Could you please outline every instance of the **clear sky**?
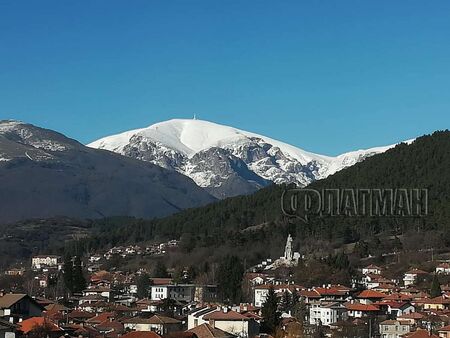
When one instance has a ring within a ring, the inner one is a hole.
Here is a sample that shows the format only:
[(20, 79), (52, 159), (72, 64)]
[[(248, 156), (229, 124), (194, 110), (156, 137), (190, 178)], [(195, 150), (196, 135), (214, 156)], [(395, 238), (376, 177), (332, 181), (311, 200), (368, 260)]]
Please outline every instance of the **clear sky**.
[(0, 0), (0, 119), (18, 119), (56, 130), (84, 142), (126, 130), (141, 127), (172, 118), (190, 118), (195, 111), (199, 118), (263, 134), (318, 153), (333, 155), (351, 150), (392, 143), (436, 130), (450, 128), (450, 1), (380, 0), (286, 1), (234, 0), (141, 0), (32, 1)]

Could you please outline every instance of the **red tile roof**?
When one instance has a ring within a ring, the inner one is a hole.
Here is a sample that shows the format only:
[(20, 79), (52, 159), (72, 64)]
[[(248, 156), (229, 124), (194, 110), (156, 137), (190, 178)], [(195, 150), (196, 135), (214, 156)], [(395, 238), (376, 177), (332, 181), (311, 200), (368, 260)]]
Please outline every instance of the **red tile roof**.
[(414, 319), (416, 320), (424, 318), (424, 315), (418, 312), (413, 312), (409, 314), (400, 315), (402, 316), (396, 317), (399, 319)]
[(371, 290), (364, 290), (356, 297), (365, 299), (374, 298), (382, 299), (386, 297), (387, 295), (383, 293), (377, 291)]
[(450, 332), (450, 325), (443, 327), (437, 330), (440, 332)]
[(312, 298), (320, 298), (320, 294), (317, 291), (313, 290), (302, 290), (298, 292), (299, 296), (303, 297)]
[(372, 312), (379, 311), (379, 309), (377, 306), (370, 304), (352, 303), (346, 303), (345, 305), (346, 309), (351, 311), (355, 311)]
[(384, 300), (388, 300), (403, 301), (408, 301), (412, 299), (413, 297), (410, 295), (399, 293), (393, 293), (395, 294), (387, 295), (384, 299)]
[(406, 338), (439, 338), (437, 335), (431, 334), (426, 330), (421, 329), (417, 329), (417, 331), (409, 333), (404, 336)]
[(187, 331), (190, 332), (195, 333), (197, 337), (202, 338), (226, 338), (235, 337), (229, 333), (226, 332), (216, 328), (214, 328), (208, 324), (202, 324)]
[(328, 288), (318, 287), (313, 289), (320, 294), (322, 296), (328, 295), (329, 296), (342, 296), (346, 294), (347, 292), (346, 290), (342, 290), (332, 287), (334, 288)]
[(94, 317), (87, 320), (88, 323), (101, 323), (114, 317), (115, 315), (115, 313), (111, 312), (103, 312)]
[(437, 267), (439, 268), (450, 269), (450, 263), (447, 263), (446, 262), (439, 264)]
[(219, 310), (214, 312), (207, 314), (202, 318), (205, 320), (218, 320), (224, 321), (243, 320), (249, 320), (249, 318), (239, 313), (232, 310), (225, 312)]
[(446, 296), (439, 296), (434, 298), (425, 300), (424, 301), (425, 304), (450, 304), (450, 298), (444, 297)]
[(153, 285), (168, 285), (172, 283), (172, 278), (151, 278), (151, 280), (153, 283)]
[(57, 325), (48, 319), (43, 317), (34, 317), (27, 319), (19, 323), (19, 330), (26, 334), (33, 330), (35, 327), (44, 326), (44, 325), (48, 327), (52, 332), (56, 332), (63, 331)]
[(69, 318), (82, 319), (87, 319), (95, 317), (95, 315), (91, 313), (79, 310), (75, 310), (71, 312), (68, 315)]
[(410, 305), (410, 303), (408, 302), (387, 301), (379, 301), (374, 303), (373, 304), (373, 305), (380, 306), (389, 306), (392, 308), (398, 309), (403, 307), (404, 306)]

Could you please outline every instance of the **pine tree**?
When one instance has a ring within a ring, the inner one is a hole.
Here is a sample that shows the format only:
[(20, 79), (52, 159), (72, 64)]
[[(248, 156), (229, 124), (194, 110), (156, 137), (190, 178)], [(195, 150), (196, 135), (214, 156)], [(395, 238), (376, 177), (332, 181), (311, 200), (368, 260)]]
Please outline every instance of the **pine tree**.
[(430, 296), (434, 298), (435, 297), (441, 296), (442, 292), (441, 288), (437, 274), (434, 274), (434, 275), (431, 286), (430, 292)]
[(70, 291), (71, 292), (73, 292), (73, 263), (71, 258), (68, 254), (64, 257), (63, 270), (63, 276), (64, 282), (66, 289)]
[(150, 286), (151, 284), (149, 274), (145, 273), (139, 276), (136, 281), (137, 289), (137, 297), (141, 299), (143, 298), (147, 298), (149, 296)]
[(160, 278), (165, 278), (169, 277), (169, 274), (168, 274), (166, 265), (161, 261), (158, 261), (153, 272), (153, 277)]
[(285, 290), (282, 297), (281, 304), (281, 309), (286, 312), (287, 312), (291, 311), (292, 307), (292, 301), (291, 296), (287, 290)]
[(274, 290), (273, 286), (270, 286), (267, 296), (262, 308), (262, 315), (264, 324), (263, 326), (264, 330), (268, 333), (274, 333), (280, 322), (280, 313), (278, 310), (278, 300)]
[(307, 307), (305, 303), (303, 298), (301, 298), (298, 302), (294, 303), (293, 308), (292, 314), (298, 321), (302, 323), (304, 322), (307, 315)]
[(219, 293), (222, 301), (228, 303), (235, 304), (239, 303), (242, 294), (241, 289), (241, 284), (244, 271), (244, 268), (239, 258), (235, 256), (227, 255), (221, 262), (218, 268)]
[(86, 286), (86, 281), (83, 274), (81, 259), (79, 256), (76, 256), (74, 261), (73, 268), (73, 292), (81, 292)]

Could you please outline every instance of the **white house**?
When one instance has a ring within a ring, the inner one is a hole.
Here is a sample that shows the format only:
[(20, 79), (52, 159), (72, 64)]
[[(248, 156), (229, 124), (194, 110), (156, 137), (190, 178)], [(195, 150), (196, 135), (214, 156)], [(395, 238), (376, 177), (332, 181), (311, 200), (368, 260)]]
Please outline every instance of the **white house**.
[(412, 326), (408, 321), (392, 320), (385, 320), (379, 324), (380, 334), (381, 338), (400, 338), (402, 337), (411, 331)]
[(415, 308), (411, 303), (407, 302), (388, 301), (385, 301), (377, 303), (378, 306), (388, 314), (395, 318), (415, 312)]
[(40, 255), (32, 257), (32, 263), (31, 261), (32, 269), (36, 270), (40, 270), (44, 268), (54, 267), (58, 267), (59, 269), (62, 267), (61, 262), (61, 258), (60, 256), (50, 255)]
[(362, 273), (365, 275), (372, 274), (381, 275), (381, 268), (375, 265), (371, 264), (372, 265), (367, 266), (362, 269)]
[(203, 307), (197, 308), (190, 311), (188, 315), (188, 329), (191, 329), (198, 326), (209, 322), (206, 320), (203, 317), (208, 314), (219, 310), (221, 310), (216, 307), (209, 307), (205, 306)]
[(332, 324), (342, 320), (346, 320), (348, 316), (347, 314), (347, 310), (343, 304), (336, 302), (322, 302), (317, 304), (311, 304), (310, 311), (310, 324), (315, 325), (321, 324), (328, 326)]
[(123, 324), (125, 329), (136, 331), (152, 331), (157, 333), (160, 335), (164, 335), (181, 329), (181, 322), (176, 319), (160, 315), (155, 315), (149, 318), (141, 318), (137, 317), (123, 320)]
[(259, 324), (254, 318), (248, 317), (235, 311), (229, 310), (226, 307), (222, 310), (215, 311), (207, 314), (203, 316), (203, 319), (208, 321), (208, 323), (211, 327), (219, 329), (242, 338), (247, 337), (252, 337), (259, 334)]
[(267, 295), (269, 291), (269, 289), (268, 285), (262, 285), (254, 287), (254, 305), (257, 307), (263, 307), (261, 306), (265, 303)]
[(450, 263), (445, 262), (440, 264), (435, 268), (436, 273), (442, 274), (446, 274), (446, 275), (450, 274)]
[(361, 318), (371, 316), (376, 314), (379, 312), (379, 308), (377, 306), (370, 304), (364, 304), (355, 302), (345, 303), (345, 308), (347, 309), (349, 318)]
[(109, 287), (90, 287), (92, 288), (88, 288), (82, 291), (83, 296), (100, 296), (105, 298), (109, 301), (112, 297), (111, 290)]
[(89, 262), (91, 263), (95, 263), (100, 261), (103, 257), (102, 255), (96, 254), (89, 257)]
[(412, 269), (406, 272), (405, 272), (403, 280), (405, 286), (408, 286), (416, 283), (418, 277), (420, 276), (427, 275), (428, 273), (422, 270), (416, 269)]
[(179, 301), (183, 301), (190, 302), (194, 300), (196, 292), (196, 286), (192, 284), (169, 284), (165, 285), (155, 285), (151, 286), (151, 300), (162, 300), (168, 298)]

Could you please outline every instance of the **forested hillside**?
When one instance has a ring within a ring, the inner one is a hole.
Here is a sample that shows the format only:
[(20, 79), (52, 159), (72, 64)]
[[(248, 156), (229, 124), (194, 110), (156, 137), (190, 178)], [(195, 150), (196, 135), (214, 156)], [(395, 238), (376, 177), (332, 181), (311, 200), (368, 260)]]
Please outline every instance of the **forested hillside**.
[(187, 252), (197, 251), (208, 252), (209, 257), (229, 252), (233, 252), (246, 257), (249, 261), (254, 262), (263, 257), (280, 254), (287, 234), (291, 232), (295, 239), (296, 246), (304, 252), (312, 251), (314, 247), (326, 245), (328, 248), (339, 247), (343, 244), (373, 239), (375, 235), (385, 232), (396, 235), (400, 235), (409, 231), (423, 231), (432, 230), (445, 232), (440, 245), (449, 245), (450, 203), (450, 131), (440, 131), (433, 134), (421, 137), (410, 145), (401, 144), (385, 153), (373, 156), (328, 178), (311, 184), (308, 188), (320, 189), (325, 188), (420, 188), (429, 190), (429, 215), (425, 217), (315, 217), (308, 223), (284, 216), (281, 211), (280, 201), (282, 193), (286, 186), (272, 186), (261, 190), (252, 195), (230, 198), (204, 207), (186, 210), (169, 217), (151, 221), (126, 218), (104, 219), (96, 223), (97, 234), (83, 244), (90, 248), (108, 247), (129, 242), (138, 242), (166, 238), (181, 238), (183, 249)]

